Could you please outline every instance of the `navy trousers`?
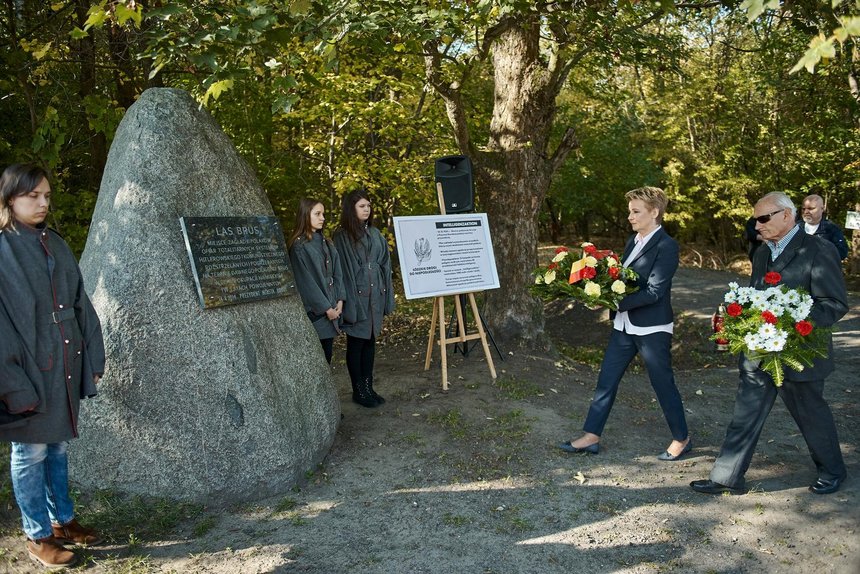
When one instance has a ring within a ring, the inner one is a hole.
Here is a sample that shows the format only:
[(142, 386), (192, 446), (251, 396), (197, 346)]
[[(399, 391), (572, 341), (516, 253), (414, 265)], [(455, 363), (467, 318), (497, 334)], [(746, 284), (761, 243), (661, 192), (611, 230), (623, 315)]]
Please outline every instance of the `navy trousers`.
[(688, 430), (680, 394), (676, 386), (671, 361), (671, 333), (661, 332), (645, 335), (631, 335), (613, 328), (601, 366), (596, 389), (583, 429), (586, 432), (601, 435), (616, 397), (619, 384), (628, 366), (638, 352), (646, 366), (651, 384), (655, 391), (674, 440), (683, 441), (688, 438)]
[(732, 419), (727, 429), (725, 439), (710, 475), (712, 481), (729, 486), (743, 488), (745, 484), (745, 474), (748, 469), (765, 422), (774, 404), (776, 397), (780, 396), (801, 431), (820, 478), (828, 480), (845, 477), (846, 470), (831, 409), (823, 397), (824, 380), (798, 382), (786, 381), (779, 389), (773, 384), (771, 376), (760, 369), (753, 371), (740, 370), (740, 379)]

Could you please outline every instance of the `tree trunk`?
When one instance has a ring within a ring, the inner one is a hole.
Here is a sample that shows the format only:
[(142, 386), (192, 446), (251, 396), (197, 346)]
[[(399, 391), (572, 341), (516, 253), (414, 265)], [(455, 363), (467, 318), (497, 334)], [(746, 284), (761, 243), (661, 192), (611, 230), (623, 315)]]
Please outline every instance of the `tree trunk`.
[(477, 154), (476, 173), (479, 195), (490, 222), (501, 288), (488, 292), (484, 315), (495, 337), (509, 343), (525, 343), (537, 347), (546, 347), (542, 304), (528, 291), (533, 279), (531, 272), (537, 265), (538, 221), (539, 209), (549, 189), (554, 164), (547, 149), (555, 113), (556, 79), (540, 57), (540, 21), (532, 17), (524, 21), (512, 22), (502, 28), (492, 47), (492, 58), (494, 70), (494, 107), (487, 150)]

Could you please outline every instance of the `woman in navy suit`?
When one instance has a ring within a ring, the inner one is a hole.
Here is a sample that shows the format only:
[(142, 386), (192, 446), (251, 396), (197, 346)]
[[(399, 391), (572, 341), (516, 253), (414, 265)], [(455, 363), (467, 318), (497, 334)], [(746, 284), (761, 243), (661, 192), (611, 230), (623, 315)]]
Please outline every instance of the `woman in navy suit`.
[(597, 454), (602, 433), (616, 396), (619, 384), (628, 366), (637, 353), (641, 355), (672, 435), (671, 444), (656, 458), (666, 461), (677, 460), (691, 450), (692, 446), (685, 418), (681, 396), (676, 386), (671, 361), (671, 343), (673, 328), (673, 314), (670, 297), (672, 280), (679, 263), (679, 249), (677, 244), (663, 229), (661, 224), (668, 202), (666, 195), (660, 188), (643, 187), (627, 192), (629, 214), (628, 219), (635, 234), (627, 243), (621, 263), (635, 270), (638, 275), (638, 291), (621, 299), (618, 310), (610, 314), (614, 327), (603, 359), (594, 396), (583, 428), (584, 434), (575, 440), (562, 443), (558, 446), (567, 452), (582, 452)]

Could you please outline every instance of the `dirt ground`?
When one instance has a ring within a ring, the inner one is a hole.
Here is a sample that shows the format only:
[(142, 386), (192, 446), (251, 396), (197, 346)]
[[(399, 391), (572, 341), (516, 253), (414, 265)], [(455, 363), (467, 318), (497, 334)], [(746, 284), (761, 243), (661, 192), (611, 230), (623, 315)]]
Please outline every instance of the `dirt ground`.
[[(442, 393), (438, 349), (430, 371), (422, 371), (429, 312), (413, 307), (420, 320), (396, 316), (390, 324), (392, 334), (378, 347), (376, 388), (389, 400), (383, 407), (369, 411), (351, 403), (348, 379), (342, 359), (333, 367), (345, 414), (330, 455), (300, 488), (251, 505), (189, 509), (188, 515), (159, 531), (112, 525), (104, 513), (83, 514), (111, 536), (107, 547), (86, 551), (86, 572), (312, 573), (653, 573), (860, 573), (860, 390), (857, 385), (860, 366), (860, 295), (852, 293), (850, 314), (837, 326), (837, 372), (828, 379), (827, 391), (850, 472), (843, 489), (831, 496), (815, 496), (806, 489), (817, 477), (803, 440), (783, 405), (778, 401), (769, 418), (747, 479), (754, 490), (745, 496), (715, 497), (693, 493), (688, 482), (707, 477), (730, 417), (737, 380), (734, 358), (711, 351), (709, 318), (734, 273), (681, 268), (672, 293), (677, 318), (674, 358), (695, 447), (691, 455), (670, 464), (655, 459), (671, 439), (643, 369), (634, 367), (624, 379), (598, 455), (567, 455), (555, 447), (558, 442), (577, 436), (590, 401), (600, 357), (610, 329), (606, 314), (554, 303), (547, 306), (547, 329), (562, 353), (550, 358), (502, 348), (503, 361), (493, 352), (499, 379), (491, 381), (480, 347), (449, 359), (450, 391)], [(25, 553), (14, 507), (0, 512), (0, 572), (37, 572)]]

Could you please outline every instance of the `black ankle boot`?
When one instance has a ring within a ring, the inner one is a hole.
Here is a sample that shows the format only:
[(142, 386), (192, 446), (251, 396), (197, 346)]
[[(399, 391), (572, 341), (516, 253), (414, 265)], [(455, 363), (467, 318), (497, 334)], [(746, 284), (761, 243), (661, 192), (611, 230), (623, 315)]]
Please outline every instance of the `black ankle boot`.
[(387, 401), (381, 395), (377, 394), (373, 388), (373, 377), (369, 377), (367, 380), (368, 387), (370, 394), (376, 401), (380, 405), (385, 403)]
[(380, 403), (376, 401), (370, 391), (369, 382), (366, 378), (355, 384), (353, 394), (353, 402), (358, 404), (367, 408), (373, 408), (378, 407)]

